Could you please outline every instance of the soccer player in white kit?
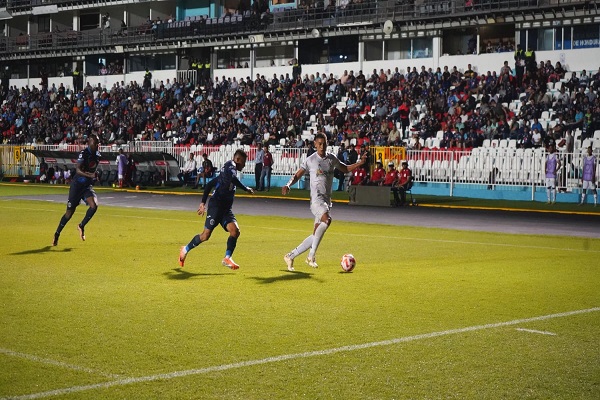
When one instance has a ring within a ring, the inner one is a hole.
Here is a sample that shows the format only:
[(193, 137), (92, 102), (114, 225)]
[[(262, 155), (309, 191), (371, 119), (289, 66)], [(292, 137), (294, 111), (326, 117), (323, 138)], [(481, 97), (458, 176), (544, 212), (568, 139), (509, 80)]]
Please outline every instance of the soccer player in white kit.
[(287, 195), (294, 184), (308, 171), (310, 178), (310, 194), (311, 198), (310, 209), (315, 217), (314, 232), (299, 245), (283, 257), (289, 271), (294, 271), (294, 259), (301, 254), (310, 249), (306, 262), (310, 266), (314, 268), (318, 267), (315, 256), (321, 240), (332, 221), (330, 214), (332, 186), (335, 168), (345, 174), (353, 171), (365, 162), (366, 154), (356, 163), (349, 165), (340, 162), (335, 155), (326, 153), (327, 145), (326, 136), (322, 133), (316, 133), (314, 141), (316, 151), (303, 162), (299, 169), (282, 189), (282, 194)]
[(596, 177), (596, 165), (597, 163), (596, 158), (593, 154), (592, 146), (587, 147), (587, 156), (584, 157), (583, 162), (582, 187), (581, 202), (578, 204), (583, 206), (588, 189), (592, 191), (594, 200), (594, 206), (597, 206), (597, 202)]

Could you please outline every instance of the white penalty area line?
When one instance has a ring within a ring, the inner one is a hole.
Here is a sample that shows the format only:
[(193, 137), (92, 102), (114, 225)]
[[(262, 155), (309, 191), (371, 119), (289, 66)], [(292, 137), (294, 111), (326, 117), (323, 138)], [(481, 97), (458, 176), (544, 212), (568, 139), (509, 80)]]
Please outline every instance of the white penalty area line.
[(36, 399), (98, 389), (104, 389), (114, 387), (161, 380), (166, 380), (195, 375), (205, 374), (283, 361), (329, 355), (397, 344), (457, 334), (497, 328), (533, 322), (566, 317), (600, 311), (600, 307), (566, 312), (496, 323), (487, 324), (416, 335), (375, 342), (355, 345), (351, 345), (328, 349), (270, 357), (261, 359), (244, 361), (236, 363), (226, 364), (197, 369), (192, 369), (132, 378), (128, 378), (96, 384), (77, 386), (20, 396), (10, 397), (6, 399), (21, 400)]
[[(463, 241), (443, 239), (421, 238), (416, 237), (380, 235), (350, 234), (331, 231), (329, 235), (343, 235), (349, 237), (361, 237), (373, 239), (388, 239), (422, 241), (425, 242), (455, 244), (470, 245), (479, 245), (512, 248), (519, 248), (539, 250), (566, 251), (590, 253), (600, 253), (600, 250), (596, 250), (569, 248), (564, 248), (548, 246), (523, 245), (506, 243), (467, 241)], [(163, 218), (143, 216), (135, 216), (124, 214), (105, 214), (113, 217), (146, 220), (166, 221), (188, 223), (202, 223), (203, 217), (193, 220), (189, 219)], [(257, 228), (265, 230), (306, 233), (306, 230), (293, 229), (274, 227), (245, 225), (250, 228)], [(8, 209), (38, 211), (44, 211), (40, 208), (22, 207), (1, 207)], [(155, 207), (132, 207), (131, 208), (141, 209), (162, 210), (161, 208)], [(581, 237), (582, 240), (598, 240), (595, 238)], [(501, 234), (510, 235), (514, 234), (501, 232)], [(450, 229), (448, 228), (432, 228), (435, 229)], [(467, 232), (478, 232), (476, 231), (464, 231)], [(110, 206), (113, 207), (122, 207), (120, 206)]]
[(516, 328), (517, 331), (521, 331), (531, 333), (546, 335), (556, 336), (557, 334), (550, 332), (537, 330), (521, 328)]
[(3, 354), (9, 356), (26, 359), (34, 362), (52, 365), (80, 372), (84, 372), (103, 376), (115, 379), (122, 378), (122, 375), (112, 374), (105, 373), (100, 371), (76, 365), (70, 364), (55, 360), (44, 358), (29, 354), (14, 351), (7, 349), (0, 348), (0, 354)]

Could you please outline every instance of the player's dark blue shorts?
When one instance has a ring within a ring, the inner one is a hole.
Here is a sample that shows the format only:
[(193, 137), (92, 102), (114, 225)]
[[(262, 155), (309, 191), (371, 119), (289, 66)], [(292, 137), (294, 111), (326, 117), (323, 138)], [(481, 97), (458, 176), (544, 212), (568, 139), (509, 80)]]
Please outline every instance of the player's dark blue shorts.
[(73, 182), (70, 187), (68, 200), (67, 205), (67, 210), (75, 210), (79, 204), (81, 200), (86, 201), (90, 197), (94, 197), (94, 199), (97, 199), (95, 192), (91, 184), (74, 181)]
[(214, 230), (219, 223), (227, 232), (227, 225), (232, 222), (237, 222), (233, 213), (230, 205), (223, 206), (213, 201), (209, 202), (205, 224), (205, 228), (210, 230)]

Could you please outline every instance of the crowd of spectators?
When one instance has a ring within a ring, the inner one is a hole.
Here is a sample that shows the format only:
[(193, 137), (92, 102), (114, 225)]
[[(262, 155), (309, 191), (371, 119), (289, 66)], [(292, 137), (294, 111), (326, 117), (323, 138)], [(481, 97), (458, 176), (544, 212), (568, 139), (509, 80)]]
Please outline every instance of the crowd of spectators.
[[(348, 71), (337, 77), (332, 74), (301, 75), (295, 80), (288, 74), (268, 78), (263, 76), (225, 79), (216, 77), (203, 87), (174, 79), (153, 87), (145, 87), (137, 82), (120, 83), (108, 88), (87, 86), (73, 94), (63, 87), (47, 86), (3, 89), (0, 125), (3, 143), (83, 144), (88, 134), (96, 133), (102, 144), (123, 144), (134, 140), (171, 141), (177, 145), (208, 144), (281, 144), (307, 148), (309, 144), (302, 134), (305, 129), (324, 132), (332, 145), (356, 143), (421, 148), (427, 139), (443, 132), (440, 148), (468, 148), (481, 146), (485, 139), (516, 139), (521, 147), (539, 146), (548, 138), (560, 139), (579, 128), (583, 138), (592, 136), (594, 130), (600, 129), (600, 69), (593, 74), (568, 72), (558, 63), (542, 62), (528, 66), (519, 84), (507, 60), (497, 71), (476, 72), (470, 64), (461, 72), (457, 67), (430, 69), (413, 67), (406, 70), (373, 70), (370, 74)], [(538, 121), (545, 113), (558, 124), (551, 128), (545, 127)], [(563, 79), (561, 91), (549, 91), (548, 86)], [(510, 103), (520, 99), (519, 107), (506, 107)]]

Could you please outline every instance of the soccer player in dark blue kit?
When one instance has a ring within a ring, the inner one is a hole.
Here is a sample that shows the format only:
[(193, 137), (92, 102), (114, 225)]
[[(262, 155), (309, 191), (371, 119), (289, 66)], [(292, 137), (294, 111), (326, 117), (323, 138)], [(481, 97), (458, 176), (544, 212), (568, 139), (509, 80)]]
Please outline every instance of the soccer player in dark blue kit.
[[(205, 187), (202, 200), (197, 211), (198, 215), (202, 216), (206, 212), (207, 215), (203, 232), (193, 237), (189, 244), (181, 247), (179, 257), (179, 265), (183, 267), (188, 252), (209, 239), (216, 226), (220, 224), (229, 234), (225, 256), (222, 262), (223, 265), (233, 270), (239, 269), (239, 265), (235, 263), (231, 257), (235, 249), (240, 232), (238, 224), (232, 211), (232, 206), (234, 199), (236, 186), (254, 195), (254, 190), (241, 183), (237, 176), (239, 171), (242, 171), (245, 166), (247, 155), (243, 150), (239, 149), (235, 153), (232, 160), (226, 162), (217, 177), (211, 180)], [(214, 190), (207, 209), (206, 204), (209, 194), (214, 188)]]
[(84, 230), (86, 225), (94, 215), (98, 207), (96, 194), (93, 189), (93, 184), (96, 179), (96, 171), (101, 156), (98, 150), (99, 141), (97, 136), (91, 134), (88, 139), (88, 146), (80, 152), (77, 160), (76, 173), (72, 180), (70, 187), (66, 211), (61, 220), (54, 235), (53, 246), (57, 246), (61, 232), (70, 219), (82, 199), (88, 205), (88, 209), (81, 223), (77, 226), (81, 240), (85, 241), (85, 235)]

